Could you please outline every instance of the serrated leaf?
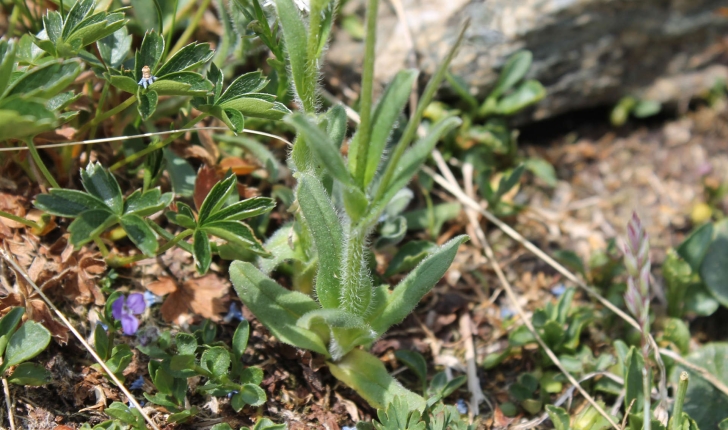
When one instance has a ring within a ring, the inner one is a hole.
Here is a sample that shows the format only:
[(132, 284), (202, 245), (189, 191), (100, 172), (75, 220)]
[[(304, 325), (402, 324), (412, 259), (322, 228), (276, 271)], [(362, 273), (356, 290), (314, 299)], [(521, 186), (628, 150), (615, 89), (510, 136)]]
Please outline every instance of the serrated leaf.
[(256, 71), (244, 74), (234, 80), (222, 94), (215, 104), (218, 105), (222, 105), (223, 103), (237, 99), (251, 93), (256, 93), (265, 87), (268, 82), (262, 75), (261, 71)]
[(52, 97), (72, 83), (81, 71), (81, 64), (76, 60), (68, 60), (60, 62), (52, 61), (23, 73), (20, 77), (10, 84), (10, 88), (6, 91), (6, 96), (19, 95), (23, 95), (23, 97), (37, 96), (43, 98), (47, 98)]
[(151, 90), (143, 92), (139, 89), (138, 97), (139, 101), (137, 105), (138, 111), (143, 120), (149, 119), (156, 109), (158, 102), (158, 96), (156, 92)]
[(68, 227), (68, 232), (71, 232), (70, 241), (76, 249), (85, 244), (91, 241), (112, 225), (118, 221), (118, 217), (107, 209), (95, 209), (82, 212)]
[(134, 215), (145, 216), (151, 215), (161, 210), (170, 205), (173, 199), (173, 193), (166, 193), (162, 194), (160, 188), (154, 188), (143, 193), (139, 190), (135, 191), (125, 199), (123, 213), (125, 215), (136, 214)]
[(109, 82), (114, 86), (124, 91), (132, 94), (136, 94), (139, 88), (138, 83), (128, 76), (112, 75), (108, 77)]
[(231, 243), (236, 244), (245, 248), (254, 253), (265, 257), (270, 256), (269, 252), (263, 248), (261, 243), (255, 236), (251, 228), (242, 222), (236, 221), (218, 221), (214, 222), (206, 222), (201, 228), (207, 233), (224, 239)]
[(195, 265), (198, 273), (203, 274), (207, 272), (210, 266), (212, 257), (211, 252), (211, 248), (208, 236), (203, 230), (196, 230), (193, 237), (194, 241), (193, 249), (194, 253)]
[(169, 74), (179, 72), (190, 70), (210, 60), (215, 53), (210, 47), (209, 43), (200, 43), (194, 42), (187, 45), (175, 53), (157, 72), (157, 77), (162, 78)]
[(237, 221), (256, 216), (269, 212), (275, 207), (275, 202), (273, 199), (266, 197), (254, 197), (236, 203), (226, 207), (216, 212), (207, 218), (206, 222), (211, 222), (224, 220), (229, 221)]
[(246, 262), (235, 261), (230, 266), (230, 278), (238, 295), (244, 303), (256, 316), (278, 339), (287, 344), (306, 349), (328, 356), (327, 348), (318, 336), (313, 332), (296, 326), (297, 320), (304, 314), (313, 310), (319, 309), (319, 305), (307, 295), (298, 292), (287, 290), (263, 274), (251, 264)]
[(122, 215), (120, 220), (120, 224), (130, 239), (144, 255), (151, 257), (157, 254), (158, 244), (153, 230), (147, 224), (141, 216), (133, 214)]
[(368, 316), (374, 330), (381, 335), (392, 325), (400, 323), (417, 305), (422, 297), (440, 280), (450, 266), (457, 252), (458, 246), (468, 240), (467, 236), (462, 235), (453, 238), (424, 260), (404, 279), (395, 287), (393, 292), (387, 299), (387, 304), (381, 315), (374, 315)]
[(131, 47), (132, 36), (128, 34), (128, 31), (126, 27), (122, 27), (111, 34), (103, 38), (97, 42), (97, 46), (100, 55), (108, 67), (118, 68), (127, 57)]
[(234, 190), (236, 185), (237, 179), (234, 175), (216, 183), (210, 190), (199, 209), (198, 221), (201, 225), (205, 223), (208, 217), (217, 212), (223, 205)]
[(104, 202), (89, 194), (78, 190), (56, 189), (51, 188), (48, 194), (39, 194), (36, 198), (34, 205), (38, 208), (53, 215), (73, 218), (79, 216), (82, 212), (93, 209), (108, 209)]
[(43, 325), (34, 321), (28, 321), (13, 333), (9, 340), (5, 351), (3, 364), (0, 368), (0, 375), (11, 366), (14, 366), (29, 360), (41, 353), (48, 345), (51, 339), (51, 334)]
[(405, 389), (393, 378), (389, 374), (382, 362), (376, 357), (360, 349), (353, 349), (343, 359), (335, 363), (327, 362), (331, 373), (338, 379), (353, 389), (371, 405), (378, 408), (382, 408), (393, 401), (396, 396), (402, 396), (408, 405), (410, 410), (422, 410), (425, 406), (425, 400), (411, 391)]
[(308, 174), (298, 173), (298, 180), (297, 197), (304, 218), (311, 231), (319, 260), (319, 265), (316, 283), (316, 293), (319, 301), (324, 308), (337, 309), (341, 303), (340, 290), (340, 277), (343, 236), (341, 224), (337, 214), (321, 183), (314, 177)]
[(67, 14), (62, 34), (64, 38), (68, 38), (76, 28), (94, 9), (94, 0), (77, 0)]
[(240, 111), (232, 109), (221, 109), (222, 113), (221, 118), (226, 125), (235, 133), (239, 133), (243, 131), (245, 126), (245, 120), (244, 116)]
[(119, 12), (113, 13), (100, 12), (86, 18), (73, 32), (59, 48), (59, 53), (65, 55), (73, 54), (79, 52), (81, 48), (97, 41), (107, 36), (124, 27), (128, 21), (124, 19), (124, 14)]
[(81, 169), (81, 179), (84, 189), (91, 195), (103, 202), (112, 213), (119, 215), (123, 214), (123, 198), (121, 189), (115, 177), (98, 163), (89, 163), (86, 169)]
[(213, 88), (211, 83), (204, 77), (200, 74), (194, 72), (185, 71), (172, 73), (160, 78), (149, 86), (149, 90), (153, 90), (160, 95), (200, 96), (204, 96)]
[(142, 79), (142, 69), (144, 66), (148, 66), (153, 74), (156, 72), (157, 66), (164, 52), (164, 45), (165, 43), (163, 37), (153, 30), (147, 32), (144, 37), (140, 50), (135, 54), (135, 72), (134, 77), (137, 82)]
[(43, 23), (46, 34), (49, 40), (55, 44), (62, 36), (63, 28), (63, 19), (61, 15), (58, 11), (49, 11), (46, 15), (43, 16)]

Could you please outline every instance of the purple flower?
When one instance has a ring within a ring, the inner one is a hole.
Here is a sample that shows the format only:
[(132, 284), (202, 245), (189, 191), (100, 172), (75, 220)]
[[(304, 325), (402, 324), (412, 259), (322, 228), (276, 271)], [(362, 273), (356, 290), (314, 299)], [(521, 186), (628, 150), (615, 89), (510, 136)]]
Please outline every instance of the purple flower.
[(143, 313), (146, 308), (146, 305), (143, 294), (137, 293), (133, 293), (128, 296), (128, 300), (125, 296), (121, 296), (112, 304), (112, 314), (115, 319), (121, 321), (122, 329), (124, 334), (129, 335), (135, 334), (139, 327), (139, 320), (134, 316)]

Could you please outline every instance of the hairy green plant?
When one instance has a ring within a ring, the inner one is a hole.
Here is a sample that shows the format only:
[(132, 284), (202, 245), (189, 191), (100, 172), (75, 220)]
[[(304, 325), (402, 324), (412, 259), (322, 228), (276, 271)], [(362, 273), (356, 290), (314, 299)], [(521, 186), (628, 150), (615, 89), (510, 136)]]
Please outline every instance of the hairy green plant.
[[(426, 404), (423, 398), (403, 388), (387, 372), (380, 360), (358, 347), (370, 345), (393, 325), (401, 322), (443, 275), (452, 261), (460, 244), (468, 239), (464, 236), (456, 237), (429, 254), (392, 290), (386, 285), (376, 285), (371, 275), (369, 241), (372, 232), (389, 206), (422, 165), (442, 135), (459, 124), (457, 118), (445, 118), (432, 126), (427, 135), (411, 145), (425, 108), (432, 99), (455, 52), (451, 51), (425, 89), (421, 101), (397, 142), (387, 150), (387, 141), (408, 99), (418, 73), (413, 70), (401, 71), (385, 90), (379, 103), (372, 107), (372, 88), (377, 0), (369, 1), (367, 12), (367, 31), (361, 101), (361, 123), (351, 140), (346, 158), (340, 150), (346, 135), (345, 111), (337, 105), (322, 114), (318, 112), (317, 88), (320, 59), (331, 25), (328, 13), (336, 3), (328, 0), (312, 0), (307, 20), (301, 15), (292, 0), (276, 0), (275, 4), (287, 50), (294, 91), (304, 112), (287, 116), (284, 120), (298, 131), (289, 163), (295, 168), (297, 210), (293, 231), (296, 236), (292, 244), (310, 273), (315, 274), (314, 297), (286, 289), (250, 263), (234, 262), (230, 267), (231, 279), (240, 298), (264, 325), (283, 342), (325, 355), (333, 375), (355, 389), (374, 406), (383, 407), (400, 394), (412, 408), (422, 409)], [(291, 226), (285, 226), (283, 232), (272, 235), (281, 239), (291, 233)]]

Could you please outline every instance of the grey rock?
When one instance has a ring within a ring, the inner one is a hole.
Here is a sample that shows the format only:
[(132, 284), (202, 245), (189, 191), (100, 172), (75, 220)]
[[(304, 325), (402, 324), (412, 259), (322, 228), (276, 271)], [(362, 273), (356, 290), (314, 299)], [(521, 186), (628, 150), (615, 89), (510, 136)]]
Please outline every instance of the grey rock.
[[(684, 102), (714, 84), (718, 78), (728, 79), (728, 18), (718, 11), (726, 3), (722, 0), (401, 0), (414, 44), (418, 66), (427, 74), (432, 73), (455, 39), (460, 24), (467, 16), (472, 20), (466, 41), (450, 70), (466, 79), (473, 93), (483, 97), (496, 79), (498, 69), (511, 54), (521, 49), (532, 50), (534, 61), (528, 77), (538, 79), (546, 87), (548, 96), (528, 113), (530, 119), (541, 119), (577, 109), (614, 104), (623, 96), (630, 95), (667, 103)], [(380, 7), (375, 76), (381, 86), (399, 70), (412, 64), (406, 26), (397, 18), (392, 1), (384, 0)], [(356, 71), (360, 69), (363, 50), (361, 42), (353, 41), (345, 32), (339, 31), (330, 47), (327, 62)], [(347, 7), (356, 7), (356, 0), (351, 0)]]

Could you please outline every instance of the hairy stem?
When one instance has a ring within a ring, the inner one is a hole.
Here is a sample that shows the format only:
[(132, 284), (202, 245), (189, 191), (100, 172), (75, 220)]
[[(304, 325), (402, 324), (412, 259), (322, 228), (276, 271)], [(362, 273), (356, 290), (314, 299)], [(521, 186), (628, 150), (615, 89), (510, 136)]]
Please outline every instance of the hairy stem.
[(371, 285), (364, 280), (368, 278), (364, 274), (365, 266), (364, 250), (366, 241), (366, 237), (368, 229), (365, 227), (354, 225), (350, 225), (346, 232), (347, 238), (343, 251), (344, 255), (342, 271), (342, 279), (341, 300), (342, 304), (345, 309), (358, 315), (363, 315), (366, 311), (369, 305), (371, 298)]

